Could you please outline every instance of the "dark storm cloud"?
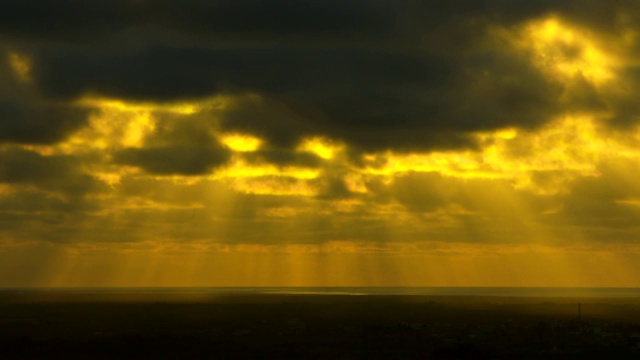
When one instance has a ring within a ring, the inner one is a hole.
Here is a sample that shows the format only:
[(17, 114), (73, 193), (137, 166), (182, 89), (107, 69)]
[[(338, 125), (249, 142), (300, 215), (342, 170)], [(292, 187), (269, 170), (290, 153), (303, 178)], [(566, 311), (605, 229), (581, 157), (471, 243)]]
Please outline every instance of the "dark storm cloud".
[(301, 136), (314, 134), (319, 132), (316, 124), (297, 113), (284, 104), (273, 101), (266, 101), (255, 96), (242, 96), (233, 104), (219, 115), (221, 127), (227, 131), (253, 134), (267, 140), (271, 147), (293, 148)]
[[(10, 2), (0, 18), (0, 31), (9, 42), (19, 45), (30, 38), (30, 45), (25, 45), (33, 59), (33, 76), (36, 88), (46, 97), (70, 101), (88, 93), (126, 99), (162, 102), (205, 97), (218, 94), (241, 96), (240, 104), (222, 115), (223, 130), (242, 130), (265, 138), (276, 148), (292, 147), (302, 136), (323, 135), (342, 140), (363, 151), (448, 149), (474, 146), (469, 133), (511, 126), (532, 128), (573, 106), (593, 107), (597, 96), (582, 96), (580, 105), (567, 95), (565, 86), (542, 75), (525, 55), (518, 55), (499, 42), (489, 40), (487, 29), (496, 26), (510, 27), (551, 12), (584, 24), (594, 23), (598, 28), (611, 29), (622, 14), (634, 17), (632, 2), (560, 1), (525, 2), (512, 0), (454, 1), (276, 1), (243, 0), (239, 1), (100, 1), (88, 3), (70, 0), (57, 2)], [(263, 99), (258, 107), (243, 95), (252, 93)]]
[(14, 193), (0, 198), (0, 213), (4, 220), (15, 218), (13, 221), (8, 221), (1, 223), (0, 228), (4, 230), (23, 227), (25, 222), (34, 221), (41, 217), (51, 225), (52, 221), (44, 219), (57, 219), (58, 222), (63, 222), (65, 214), (76, 213), (87, 211), (93, 211), (97, 210), (96, 204), (79, 197), (73, 197), (65, 199), (36, 191), (28, 190), (14, 192)]
[(437, 56), (420, 54), (398, 54), (381, 51), (336, 49), (330, 50), (306, 49), (245, 49), (221, 50), (155, 48), (124, 56), (98, 57), (65, 56), (40, 59), (34, 73), (43, 92), (53, 97), (78, 97), (88, 91), (121, 98), (162, 101), (199, 97), (217, 93), (228, 94), (258, 93), (264, 97), (259, 102), (250, 97), (241, 97), (239, 103), (222, 116), (224, 129), (245, 131), (264, 137), (278, 147), (290, 147), (303, 136), (321, 134), (341, 139), (363, 149), (398, 148), (452, 148), (471, 144), (464, 134), (471, 131), (493, 129), (514, 124), (529, 127), (543, 122), (559, 108), (558, 97), (562, 89), (533, 70), (524, 59), (484, 56), (468, 60), (466, 71), (457, 71), (454, 62)]
[(333, 173), (325, 173), (312, 182), (318, 189), (317, 199), (324, 200), (331, 200), (351, 198), (355, 196), (348, 187), (348, 186), (343, 177), (340, 173), (335, 174)]
[(77, 38), (90, 38), (98, 34), (117, 29), (125, 25), (124, 13), (126, 1), (99, 0), (88, 2), (76, 0), (46, 1), (38, 0), (5, 0), (2, 5), (3, 10), (0, 14), (0, 34), (9, 39), (16, 37), (38, 40), (44, 38), (59, 38), (65, 41)]
[[(0, 60), (0, 143), (8, 142), (34, 144), (51, 144), (62, 140), (86, 124), (89, 113), (88, 109), (67, 104), (61, 102), (47, 101), (38, 97), (21, 82), (21, 76), (12, 72), (10, 56), (8, 58)], [(0, 40), (0, 54), (4, 55), (4, 49)]]
[(600, 98), (604, 105), (603, 107), (610, 112), (609, 119), (611, 124), (625, 127), (634, 126), (640, 122), (640, 102), (637, 101), (637, 95), (640, 90), (640, 67), (636, 66), (632, 66), (623, 70), (621, 76), (626, 81), (625, 86), (625, 91), (609, 93), (600, 93)]
[(436, 210), (444, 206), (448, 205), (455, 190), (454, 190), (450, 180), (437, 173), (409, 173), (396, 178), (387, 191), (392, 195), (395, 200), (402, 204), (411, 211), (427, 212)]
[(67, 137), (68, 135), (86, 124), (88, 114), (88, 110), (80, 108), (62, 105), (46, 105), (42, 104), (8, 101), (0, 99), (0, 142), (11, 142), (37, 144), (48, 144), (57, 142)]
[(81, 195), (98, 188), (99, 184), (95, 179), (81, 170), (79, 159), (73, 156), (43, 156), (34, 152), (10, 148), (0, 152), (0, 182), (15, 185), (31, 185), (41, 189), (64, 193), (73, 196)]
[(419, 31), (432, 31), (456, 21), (471, 18), (477, 21), (496, 21), (513, 23), (554, 11), (589, 24), (607, 28), (616, 23), (616, 17), (622, 12), (628, 13), (639, 7), (633, 0), (606, 2), (595, 0), (542, 0), (526, 2), (518, 0), (433, 0), (429, 1), (411, 0), (404, 1), (338, 0), (305, 0), (301, 1), (273, 0), (269, 1), (255, 0), (215, 1), (191, 0), (176, 1), (96, 0), (89, 2), (77, 0), (8, 0), (3, 3), (3, 11), (0, 17), (0, 31), (4, 36), (35, 39), (57, 38), (62, 40), (81, 39), (88, 41), (123, 30), (146, 28), (165, 30), (184, 34), (190, 37), (232, 37), (238, 39), (277, 40), (322, 40), (331, 42), (342, 41), (394, 40), (405, 38), (419, 39), (423, 34)]
[(563, 208), (561, 214), (568, 218), (574, 223), (586, 228), (615, 229), (637, 228), (640, 217), (640, 185), (636, 180), (636, 174), (640, 171), (640, 167), (635, 159), (620, 159), (603, 162), (599, 167), (600, 177), (587, 177), (577, 180), (570, 193), (563, 197)]
[(229, 152), (223, 148), (195, 146), (177, 146), (154, 147), (142, 148), (129, 148), (116, 152), (114, 159), (116, 163), (138, 167), (150, 173), (162, 175), (170, 175), (174, 174), (187, 175), (202, 175), (207, 173), (216, 167), (223, 165), (229, 158)]
[(191, 115), (177, 114), (160, 111), (153, 112), (154, 123), (153, 130), (144, 137), (142, 147), (131, 147), (115, 151), (113, 155), (113, 162), (117, 164), (126, 165), (137, 167), (149, 173), (161, 175), (205, 175), (214, 169), (227, 163), (230, 159), (231, 151), (220, 144), (214, 133), (216, 126), (211, 114), (206, 113)]
[(322, 159), (311, 153), (302, 153), (296, 152), (286, 149), (270, 149), (268, 150), (261, 150), (245, 154), (243, 158), (254, 164), (272, 164), (283, 167), (284, 166), (295, 166), (309, 168), (316, 168), (322, 166)]
[(274, 36), (293, 37), (314, 35), (320, 37), (335, 35), (345, 36), (363, 34), (383, 34), (391, 32), (398, 25), (388, 13), (403, 9), (392, 2), (384, 1), (374, 3), (359, 0), (351, 1), (330, 0), (326, 1), (297, 1), (293, 2), (284, 0), (264, 1), (249, 0), (231, 1), (195, 1), (186, 2), (166, 2), (157, 5), (153, 4), (149, 10), (149, 17), (163, 26), (193, 33), (214, 35), (223, 34), (235, 34), (249, 36)]
[(49, 1), (35, 0), (9, 0), (4, 3), (4, 10), (0, 18), (0, 31), (6, 36), (40, 40), (44, 38), (67, 40), (88, 40), (96, 36), (101, 37), (125, 29), (143, 27), (165, 30), (196, 37), (219, 37), (230, 36), (257, 40), (290, 39), (306, 41), (310, 38), (336, 41), (335, 36), (353, 40), (386, 37), (403, 32), (406, 27), (420, 25), (418, 14), (429, 23), (442, 21), (442, 12), (469, 12), (469, 6), (478, 10), (478, 5), (464, 1), (406, 1), (402, 2), (357, 0), (294, 1), (278, 0), (266, 1), (254, 0), (216, 1), (188, 0), (182, 1), (161, 1), (96, 0), (91, 2), (72, 0)]
[(155, 120), (153, 131), (145, 137), (145, 146), (150, 147), (185, 146), (220, 147), (219, 142), (213, 134), (216, 128), (215, 116), (206, 112), (199, 114), (192, 115), (174, 114), (159, 112), (155, 112), (153, 116)]
[(193, 47), (181, 48), (154, 46), (126, 53), (106, 54), (99, 52), (76, 52), (44, 51), (35, 55), (34, 75), (39, 86), (46, 95), (57, 97), (76, 97), (88, 91), (92, 91), (112, 96), (142, 100), (179, 100), (208, 95), (219, 92), (230, 93), (256, 92), (271, 95), (285, 95), (307, 89), (308, 96), (313, 96), (314, 92), (334, 92), (362, 90), (367, 86), (408, 86), (434, 88), (444, 85), (456, 70), (448, 59), (428, 55), (395, 53), (382, 50), (354, 49), (325, 49), (284, 47), (216, 49), (208, 49)]

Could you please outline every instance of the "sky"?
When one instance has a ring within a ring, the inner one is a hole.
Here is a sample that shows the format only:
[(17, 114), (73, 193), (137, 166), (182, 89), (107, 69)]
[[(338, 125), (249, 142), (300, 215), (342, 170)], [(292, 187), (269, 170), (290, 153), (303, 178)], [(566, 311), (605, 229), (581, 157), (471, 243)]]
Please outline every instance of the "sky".
[(640, 286), (640, 2), (633, 0), (477, 0), (299, 0), (167, 1), (125, 0), (4, 0), (0, 17), (0, 287), (221, 286)]

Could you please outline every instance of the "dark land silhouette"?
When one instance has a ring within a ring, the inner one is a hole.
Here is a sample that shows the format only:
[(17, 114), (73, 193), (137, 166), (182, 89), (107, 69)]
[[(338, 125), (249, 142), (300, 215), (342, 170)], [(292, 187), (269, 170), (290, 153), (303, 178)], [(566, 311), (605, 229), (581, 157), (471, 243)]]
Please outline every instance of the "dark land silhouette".
[(438, 359), (637, 358), (640, 354), (640, 299), (555, 298), (467, 296), (374, 296), (239, 294), (228, 295), (128, 293), (124, 292), (99, 293), (30, 291), (0, 291), (0, 359), (146, 359), (253, 359), (258, 358), (345, 359)]

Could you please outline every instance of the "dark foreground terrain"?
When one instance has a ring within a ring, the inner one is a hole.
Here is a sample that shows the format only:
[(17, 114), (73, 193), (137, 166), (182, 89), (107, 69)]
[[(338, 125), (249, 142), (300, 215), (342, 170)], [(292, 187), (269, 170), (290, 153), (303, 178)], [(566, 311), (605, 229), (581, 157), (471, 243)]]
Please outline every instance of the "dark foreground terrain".
[[(640, 358), (640, 299), (575, 299), (480, 297), (293, 295), (237, 295), (220, 296), (153, 294), (98, 294), (18, 292), (0, 292), (0, 359), (105, 359), (109, 358), (162, 359), (208, 358), (213, 359), (293, 358), (308, 359), (463, 359), (608, 358)], [(578, 317), (578, 303), (581, 303), (581, 318)]]

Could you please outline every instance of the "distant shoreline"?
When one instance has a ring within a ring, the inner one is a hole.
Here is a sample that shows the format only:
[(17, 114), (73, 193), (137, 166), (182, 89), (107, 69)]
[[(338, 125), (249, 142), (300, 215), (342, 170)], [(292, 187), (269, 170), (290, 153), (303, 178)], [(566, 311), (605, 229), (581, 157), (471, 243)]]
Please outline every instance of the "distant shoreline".
[(640, 287), (8, 287), (4, 288), (0, 287), (0, 294), (25, 292), (34, 293), (71, 293), (86, 294), (95, 293), (168, 294), (209, 294), (232, 295), (240, 294), (269, 295), (342, 295), (346, 296), (385, 295), (397, 296), (402, 295), (427, 296), (467, 296), (532, 297), (584, 297), (629, 298), (640, 297)]
[(393, 303), (482, 304), (543, 304), (547, 303), (562, 304), (617, 304), (640, 305), (640, 289), (636, 288), (345, 288), (301, 288), (296, 288), (26, 288), (0, 289), (0, 304), (17, 303), (86, 303), (93, 302), (172, 303), (252, 303), (256, 304), (283, 303)]

